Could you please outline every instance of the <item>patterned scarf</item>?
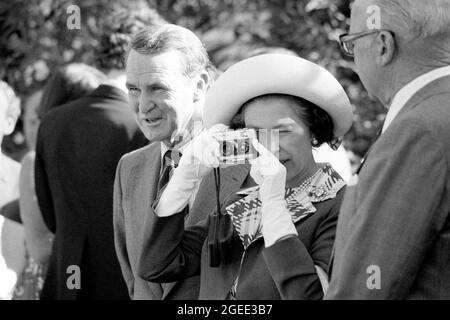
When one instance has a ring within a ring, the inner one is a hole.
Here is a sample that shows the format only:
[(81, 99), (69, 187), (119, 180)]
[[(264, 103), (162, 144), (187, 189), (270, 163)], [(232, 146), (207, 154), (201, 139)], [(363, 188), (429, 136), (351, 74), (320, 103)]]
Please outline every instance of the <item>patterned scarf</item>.
[[(319, 169), (313, 177), (310, 184), (305, 187), (295, 187), (286, 189), (285, 198), (288, 210), (290, 211), (292, 220), (294, 224), (316, 212), (316, 208), (314, 207), (313, 203), (321, 202), (335, 197), (337, 193), (346, 183), (332, 167), (328, 164)], [(259, 186), (237, 192), (241, 195), (245, 195), (245, 197), (229, 205), (225, 209), (226, 213), (230, 215), (235, 230), (238, 234), (242, 242), (245, 250), (262, 236), (261, 211), (260, 213), (261, 202), (258, 197), (259, 195)]]

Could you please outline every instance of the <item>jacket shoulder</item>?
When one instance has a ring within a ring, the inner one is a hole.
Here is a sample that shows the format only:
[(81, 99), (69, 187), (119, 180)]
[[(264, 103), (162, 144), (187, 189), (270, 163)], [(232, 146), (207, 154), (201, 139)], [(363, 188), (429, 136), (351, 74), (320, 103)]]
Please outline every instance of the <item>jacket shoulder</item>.
[(450, 140), (450, 92), (431, 96), (420, 103), (412, 110), (399, 120), (398, 126), (405, 128), (405, 129), (409, 128), (411, 133), (419, 138), (423, 136), (429, 136), (429, 140), (433, 141), (436, 148), (440, 150), (445, 157), (449, 160), (450, 158), (450, 149), (446, 142)]
[(411, 116), (422, 120), (431, 131), (444, 128), (450, 132), (450, 92), (432, 96), (420, 103), (414, 111)]
[(154, 142), (146, 146), (138, 149), (137, 149), (122, 156), (119, 163), (119, 168), (125, 168), (123, 169), (130, 168), (136, 166), (143, 165), (159, 156), (160, 156), (161, 150), (160, 142)]

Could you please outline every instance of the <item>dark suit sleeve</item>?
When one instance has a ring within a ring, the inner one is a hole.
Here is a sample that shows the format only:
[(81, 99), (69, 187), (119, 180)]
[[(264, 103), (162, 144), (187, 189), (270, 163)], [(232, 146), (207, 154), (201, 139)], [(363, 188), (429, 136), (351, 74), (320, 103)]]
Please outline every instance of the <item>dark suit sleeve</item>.
[(114, 183), (113, 213), (114, 239), (116, 252), (118, 259), (122, 272), (124, 279), (127, 285), (130, 297), (132, 298), (134, 293), (134, 277), (132, 272), (127, 250), (126, 243), (124, 216), (122, 204), (121, 170), (122, 158), (119, 162), (116, 172), (116, 175)]
[(302, 300), (321, 299), (323, 296), (322, 286), (318, 277), (315, 266), (318, 266), (324, 270), (327, 270), (332, 250), (341, 200), (344, 190), (340, 190), (336, 199), (332, 200), (334, 204), (328, 213), (318, 226), (315, 234), (315, 238), (309, 250), (305, 246), (298, 236), (293, 236), (286, 238), (263, 250), (263, 255), (267, 266), (278, 289), (282, 299), (297, 300)]
[(47, 227), (52, 233), (56, 233), (56, 226), (55, 215), (51, 191), (49, 186), (49, 182), (48, 177), (46, 171), (46, 166), (44, 158), (44, 135), (42, 129), (45, 124), (46, 123), (42, 123), (40, 128), (38, 132), (38, 139), (36, 148), (35, 169), (35, 179), (36, 195), (43, 219)]
[(433, 243), (436, 235), (445, 221), (446, 214), (437, 210), (443, 196), (448, 170), (444, 156), (441, 152), (443, 147), (441, 140), (425, 127), (423, 120), (410, 117), (392, 125), (380, 138), (379, 144), (373, 149), (359, 178), (359, 182), (355, 189), (355, 211), (349, 221), (345, 234), (338, 233), (337, 240), (344, 239), (341, 244), (337, 242), (330, 286), (327, 299), (404, 299), (411, 289), (429, 249)]
[(138, 273), (144, 280), (160, 283), (179, 281), (183, 279), (200, 273), (201, 253), (203, 244), (207, 236), (208, 225), (209, 223), (208, 218), (184, 230), (185, 226), (185, 216), (183, 212), (168, 217), (158, 218), (152, 211), (151, 216), (146, 221), (144, 228), (144, 237), (142, 250), (140, 254), (139, 268)]

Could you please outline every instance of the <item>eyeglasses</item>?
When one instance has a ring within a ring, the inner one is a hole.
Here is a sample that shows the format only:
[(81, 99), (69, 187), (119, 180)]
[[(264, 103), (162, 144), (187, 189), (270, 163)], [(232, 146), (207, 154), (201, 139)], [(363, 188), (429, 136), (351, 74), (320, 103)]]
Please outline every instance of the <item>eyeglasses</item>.
[(341, 35), (339, 38), (341, 47), (344, 53), (350, 57), (354, 57), (354, 41), (363, 37), (384, 31), (390, 33), (395, 38), (395, 34), (391, 31), (386, 29), (376, 29), (378, 30), (365, 31), (357, 33), (351, 34), (346, 33)]

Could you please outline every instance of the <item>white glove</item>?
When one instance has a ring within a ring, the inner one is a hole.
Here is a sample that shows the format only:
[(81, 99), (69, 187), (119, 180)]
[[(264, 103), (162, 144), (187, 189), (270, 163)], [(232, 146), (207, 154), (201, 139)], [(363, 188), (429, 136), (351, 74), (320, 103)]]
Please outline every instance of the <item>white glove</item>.
[(200, 179), (211, 171), (211, 169), (219, 166), (220, 146), (218, 141), (213, 137), (213, 133), (223, 131), (225, 131), (228, 127), (222, 124), (217, 124), (209, 129), (203, 131), (188, 144), (184, 150), (178, 166), (182, 168), (187, 178), (192, 179)]
[(273, 245), (280, 239), (290, 235), (298, 235), (294, 224), (291, 219), (291, 215), (287, 208), (285, 198), (286, 168), (280, 163), (276, 157), (255, 139), (252, 142), (256, 150), (259, 152), (260, 156), (252, 161), (252, 165), (250, 174), (255, 181), (260, 187), (259, 192), (260, 199), (262, 203), (261, 209), (262, 217), (262, 231), (266, 247)]
[(219, 166), (220, 146), (219, 142), (212, 136), (213, 132), (225, 131), (228, 127), (222, 124), (218, 124), (202, 132), (189, 143), (184, 150), (178, 165), (164, 191), (155, 209), (156, 214), (160, 217), (166, 217), (181, 211), (185, 208), (202, 178), (210, 172), (214, 168)]

